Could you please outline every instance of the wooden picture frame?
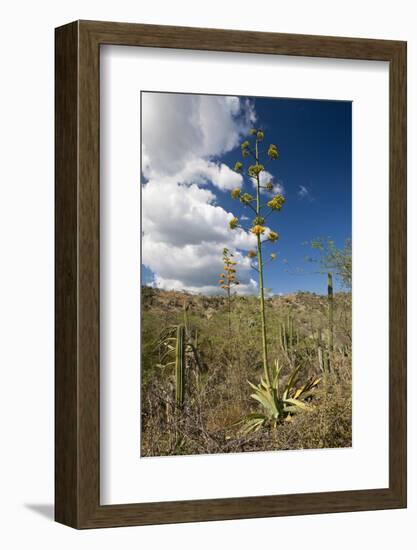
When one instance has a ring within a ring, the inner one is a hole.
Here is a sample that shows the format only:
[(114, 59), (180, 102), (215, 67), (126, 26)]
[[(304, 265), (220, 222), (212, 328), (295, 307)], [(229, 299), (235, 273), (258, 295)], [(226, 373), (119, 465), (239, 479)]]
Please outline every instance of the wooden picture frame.
[[(104, 22), (78, 21), (56, 28), (56, 277), (55, 464), (55, 520), (75, 528), (92, 528), (309, 514), (401, 508), (406, 507), (406, 42), (394, 41), (221, 30)], [(389, 65), (390, 98), (389, 225), (389, 488), (378, 489), (185, 501), (114, 505), (100, 505), (100, 486), (99, 447), (100, 443), (99, 266), (99, 64), (100, 46), (105, 44), (314, 57), (388, 61)]]

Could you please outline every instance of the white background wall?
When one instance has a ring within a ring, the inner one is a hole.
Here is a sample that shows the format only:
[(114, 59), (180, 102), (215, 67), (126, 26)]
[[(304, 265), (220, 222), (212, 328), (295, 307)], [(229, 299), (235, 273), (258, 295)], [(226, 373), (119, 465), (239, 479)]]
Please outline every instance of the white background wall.
[[(300, 544), (323, 550), (334, 549), (363, 548), (368, 542), (381, 550), (414, 539), (417, 514), (417, 387), (416, 364), (417, 292), (414, 284), (417, 274), (417, 200), (416, 181), (417, 113), (417, 20), (412, 1), (400, 0), (393, 2), (305, 0), (281, 2), (277, 0), (193, 2), (189, 0), (138, 2), (123, 0), (78, 0), (55, 2), (15, 1), (1, 7), (0, 124), (1, 161), (0, 232), (0, 352), (1, 356), (0, 411), (0, 544), (7, 549), (28, 547), (65, 550), (71, 548), (158, 548), (164, 545), (180, 549), (224, 547), (256, 548), (260, 544)], [(52, 522), (53, 481), (53, 223), (54, 27), (79, 18), (134, 22), (348, 36), (400, 39), (408, 41), (409, 137), (409, 429), (409, 506), (408, 510), (164, 526), (77, 532)]]

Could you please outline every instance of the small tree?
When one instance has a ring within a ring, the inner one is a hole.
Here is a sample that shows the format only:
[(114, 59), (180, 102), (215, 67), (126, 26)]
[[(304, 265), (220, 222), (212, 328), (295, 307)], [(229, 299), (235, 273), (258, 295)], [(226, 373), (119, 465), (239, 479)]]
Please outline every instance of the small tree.
[(233, 287), (239, 285), (236, 275), (236, 262), (232, 260), (233, 256), (230, 252), (228, 248), (224, 248), (222, 257), (224, 266), (223, 267), (224, 272), (220, 274), (219, 284), (223, 290), (227, 293), (228, 315), (228, 320), (229, 336), (231, 332), (231, 293)]
[[(273, 213), (280, 211), (284, 203), (284, 198), (279, 192), (263, 205), (261, 201), (261, 191), (274, 192), (274, 186), (272, 182), (262, 183), (262, 175), (265, 171), (264, 164), (261, 163), (261, 157), (271, 161), (278, 160), (279, 154), (276, 145), (270, 144), (266, 152), (262, 147), (264, 139), (264, 132), (259, 129), (251, 129), (249, 138), (240, 145), (243, 158), (252, 158), (253, 163), (245, 168), (243, 163), (239, 161), (233, 166), (236, 172), (247, 177), (255, 189), (255, 196), (249, 193), (242, 193), (240, 189), (234, 189), (231, 194), (233, 199), (240, 199), (241, 203), (252, 210), (253, 216), (250, 232), (256, 237), (256, 250), (248, 252), (248, 257), (252, 260), (251, 267), (258, 273), (259, 283), (260, 309), (264, 375), (267, 385), (271, 388), (272, 380), (268, 363), (267, 331), (265, 313), (265, 304), (264, 269), (265, 265), (263, 247), (266, 243), (275, 243), (279, 237), (278, 233), (266, 228), (265, 223), (268, 216)], [(240, 227), (238, 218), (234, 217), (230, 220), (229, 225), (232, 230)], [(268, 260), (273, 261), (276, 256), (273, 252)]]
[(334, 308), (333, 285), (333, 273), (346, 288), (351, 289), (352, 279), (352, 259), (351, 240), (346, 238), (343, 248), (339, 249), (331, 238), (318, 238), (310, 242), (312, 248), (319, 251), (320, 255), (318, 261), (308, 257), (308, 261), (316, 261), (320, 264), (322, 274), (327, 273), (327, 289), (328, 311), (328, 351), (326, 361), (326, 370), (330, 370), (332, 366), (334, 345)]
[(345, 287), (350, 290), (352, 283), (352, 246), (351, 239), (346, 239), (342, 248), (338, 248), (332, 239), (317, 238), (311, 241), (311, 247), (320, 252), (320, 257), (319, 261), (324, 272), (333, 272)]

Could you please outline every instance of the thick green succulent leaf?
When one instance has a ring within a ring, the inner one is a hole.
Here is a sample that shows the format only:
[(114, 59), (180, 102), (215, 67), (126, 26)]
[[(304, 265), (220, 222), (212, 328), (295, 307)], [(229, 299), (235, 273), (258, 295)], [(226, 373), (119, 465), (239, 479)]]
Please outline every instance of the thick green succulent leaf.
[(258, 392), (259, 393), (251, 394), (252, 398), (262, 404), (266, 410), (270, 412), (271, 416), (272, 416), (278, 413), (278, 411), (275, 405), (274, 401)]
[(267, 416), (261, 413), (254, 412), (250, 413), (242, 419), (235, 424), (242, 424), (243, 426), (242, 432), (245, 436), (256, 431), (268, 420)]
[(311, 407), (310, 407), (305, 403), (302, 401), (298, 399), (291, 398), (287, 398), (285, 401), (285, 404), (288, 404), (293, 405), (303, 410), (311, 410)]
[(250, 386), (253, 390), (258, 391), (259, 388), (260, 387), (254, 384), (249, 381), (247, 381)]
[(301, 365), (294, 369), (294, 370), (289, 377), (283, 395), (283, 399), (286, 400), (291, 390), (295, 385), (296, 381), (296, 378), (302, 366)]
[(270, 388), (269, 384), (265, 381), (264, 380), (262, 376), (261, 379), (260, 386), (261, 386), (266, 390), (268, 390)]

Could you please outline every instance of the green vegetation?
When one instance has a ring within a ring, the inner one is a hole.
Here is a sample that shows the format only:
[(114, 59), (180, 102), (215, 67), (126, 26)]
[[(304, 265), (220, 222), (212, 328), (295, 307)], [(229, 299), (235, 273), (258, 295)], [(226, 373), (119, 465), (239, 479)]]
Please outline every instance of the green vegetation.
[[(277, 232), (270, 230), (266, 233), (265, 223), (268, 216), (274, 212), (280, 211), (285, 201), (281, 194), (276, 194), (265, 204), (261, 204), (261, 189), (271, 193), (274, 188), (272, 182), (261, 184), (261, 174), (266, 171), (264, 165), (260, 162), (261, 158), (260, 144), (264, 141), (264, 132), (259, 129), (251, 129), (250, 137), (241, 144), (241, 151), (244, 158), (252, 157), (253, 163), (245, 169), (242, 162), (235, 162), (234, 171), (247, 177), (256, 190), (256, 197), (248, 193), (242, 194), (240, 188), (232, 191), (231, 196), (235, 199), (239, 198), (244, 205), (251, 209), (254, 216), (252, 220), (251, 233), (256, 236), (256, 252), (250, 252), (248, 256), (252, 258), (256, 257), (256, 263), (252, 263), (252, 268), (258, 273), (259, 285), (260, 311), (264, 376), (269, 390), (273, 391), (272, 386), (272, 377), (268, 360), (268, 353), (267, 330), (265, 312), (264, 262), (263, 255), (263, 246), (268, 243), (275, 243), (279, 237)], [(275, 144), (270, 144), (265, 159), (276, 160), (280, 157)], [(240, 226), (235, 217), (229, 222), (230, 229), (235, 229)], [(270, 261), (275, 259), (275, 254), (270, 254)]]
[[(311, 248), (320, 252), (320, 257), (319, 261), (322, 272), (333, 272), (347, 289), (351, 289), (352, 283), (352, 246), (351, 239), (346, 239), (343, 248), (339, 249), (337, 247), (332, 239), (317, 238), (310, 242)], [(308, 258), (309, 261), (315, 261), (314, 259)]]
[(276, 252), (266, 254), (265, 247), (278, 242), (279, 234), (267, 226), (267, 218), (281, 210), (285, 202), (283, 196), (276, 192), (263, 163), (280, 159), (276, 145), (262, 146), (265, 136), (262, 129), (251, 129), (249, 138), (241, 144), (242, 159), (250, 159), (250, 163), (237, 161), (233, 169), (248, 180), (250, 189), (255, 189), (255, 196), (236, 188), (231, 193), (232, 198), (240, 201), (253, 214), (248, 228), (234, 215), (229, 221), (230, 231), (243, 229), (255, 237), (256, 248), (247, 254), (250, 265), (258, 275), (259, 295), (248, 297), (232, 295), (239, 282), (236, 275), (237, 264), (228, 248), (223, 248), (223, 269), (218, 283), (225, 296), (207, 296), (142, 288), (142, 455), (148, 456), (351, 446), (351, 292), (334, 293), (333, 274), (349, 289), (351, 285), (351, 247), (349, 240), (340, 251), (330, 239), (312, 241), (311, 246), (320, 252), (319, 261), (324, 284), (327, 275), (327, 297), (308, 293), (268, 297), (265, 287), (265, 266), (276, 259)]
[[(265, 313), (268, 324), (267, 342), (271, 364), (271, 387), (274, 400), (268, 408), (251, 395), (261, 394), (266, 382), (263, 376), (263, 355), (260, 341), (261, 321), (259, 314), (259, 299), (255, 296), (234, 296), (230, 317), (232, 334), (228, 337), (229, 316), (227, 296), (204, 296), (142, 287), (142, 432), (141, 455), (147, 456), (334, 447), (351, 446), (351, 294), (337, 291), (333, 296), (334, 329), (332, 370), (326, 374), (325, 359), (328, 353), (329, 305), (323, 284), (324, 296), (305, 292), (265, 298)], [(184, 326), (184, 343), (182, 381), (182, 407), (178, 401), (176, 357), (178, 348), (176, 335), (180, 325)], [(295, 398), (307, 406), (293, 409), (287, 398)], [(259, 381), (249, 390), (248, 381)]]
[(228, 305), (228, 320), (229, 336), (231, 332), (231, 307), (232, 291), (233, 287), (239, 285), (236, 275), (236, 269), (235, 267), (237, 263), (233, 259), (233, 255), (228, 248), (224, 248), (222, 257), (223, 263), (223, 267), (224, 271), (220, 275), (219, 286), (226, 292)]

